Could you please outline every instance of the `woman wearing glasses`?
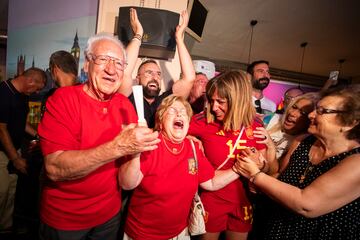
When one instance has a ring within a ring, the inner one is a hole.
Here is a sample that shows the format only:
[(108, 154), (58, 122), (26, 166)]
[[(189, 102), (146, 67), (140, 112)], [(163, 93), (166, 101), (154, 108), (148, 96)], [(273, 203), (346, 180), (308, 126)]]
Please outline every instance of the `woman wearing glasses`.
[(166, 240), (170, 239), (183, 240), (191, 240), (187, 230), (188, 220), (192, 200), (199, 186), (211, 191), (217, 190), (240, 177), (230, 169), (214, 172), (213, 168), (200, 150), (198, 144), (195, 144), (197, 159), (196, 161), (190, 140), (186, 138), (192, 113), (190, 104), (181, 97), (170, 95), (164, 99), (158, 108), (155, 118), (156, 122), (155, 129), (159, 131), (160, 142), (157, 149), (143, 153), (140, 157), (136, 157), (122, 165), (119, 172), (119, 183), (125, 190), (134, 189), (130, 202), (126, 222), (124, 239), (147, 239)]
[[(262, 127), (257, 128), (254, 132), (257, 136), (263, 139), (262, 143), (266, 144), (267, 148), (267, 160), (272, 163), (273, 175), (277, 176), (279, 171), (279, 167), (293, 140), (301, 135), (306, 134), (310, 123), (308, 116), (309, 113), (312, 112), (319, 98), (319, 93), (307, 93), (293, 99), (287, 107), (283, 115), (277, 114), (273, 117), (266, 129)], [(257, 194), (253, 196), (253, 202), (256, 206), (254, 209), (254, 216), (252, 236), (255, 236), (256, 239), (262, 239), (264, 223), (269, 215), (269, 211), (268, 196), (261, 194)]]
[(359, 165), (360, 157), (360, 91), (359, 86), (351, 86), (341, 90), (336, 89), (324, 93), (313, 111), (309, 115), (311, 123), (308, 131), (311, 135), (294, 141), (283, 161), (284, 168), (278, 179), (272, 177), (261, 172), (253, 160), (257, 160), (252, 152), (244, 151), (244, 156), (239, 164), (235, 164), (237, 171), (250, 180), (259, 189), (274, 200), (274, 208), (268, 220), (265, 230), (265, 239), (360, 239), (360, 169)]

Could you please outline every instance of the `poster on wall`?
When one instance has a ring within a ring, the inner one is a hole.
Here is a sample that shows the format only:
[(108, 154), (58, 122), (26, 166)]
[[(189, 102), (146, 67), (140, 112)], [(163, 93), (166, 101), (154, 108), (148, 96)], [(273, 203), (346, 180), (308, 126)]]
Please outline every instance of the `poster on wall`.
[[(86, 75), (83, 70), (84, 54), (84, 49), (88, 38), (95, 33), (97, 8), (97, 0), (85, 0), (73, 1), (69, 0), (59, 1), (52, 1), (30, 0), (26, 1), (16, 0), (9, 1), (9, 21), (8, 34), (7, 57), (7, 74), (6, 78), (12, 78), (20, 74), (25, 70), (31, 67), (36, 67), (42, 69), (47, 72), (47, 75), (51, 78), (48, 68), (49, 64), (49, 58), (52, 53), (59, 50), (64, 50), (70, 52), (75, 58), (78, 64), (78, 81), (82, 82), (86, 81)], [(40, 94), (41, 96), (50, 89), (54, 87), (54, 82), (50, 79), (45, 87)]]

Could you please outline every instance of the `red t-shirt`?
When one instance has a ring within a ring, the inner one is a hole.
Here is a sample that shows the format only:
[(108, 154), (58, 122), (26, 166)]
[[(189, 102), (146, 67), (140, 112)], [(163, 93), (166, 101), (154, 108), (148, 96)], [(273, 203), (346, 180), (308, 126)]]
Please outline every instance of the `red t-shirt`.
[(184, 148), (178, 155), (174, 155), (167, 150), (164, 144), (164, 140), (170, 147), (174, 146), (169, 141), (160, 136), (161, 140), (156, 150), (145, 152), (141, 154), (141, 171), (144, 176), (139, 186), (135, 189), (131, 198), (126, 222), (125, 231), (132, 239), (137, 240), (169, 239), (178, 235), (188, 224), (187, 220), (189, 215), (192, 200), (198, 187), (198, 184), (206, 181), (214, 177), (214, 170), (196, 144), (196, 148), (198, 160), (198, 167), (196, 167), (190, 142), (187, 138), (184, 141)]
[[(203, 112), (192, 117), (188, 134), (199, 138), (203, 144), (206, 157), (213, 166), (215, 170), (222, 164), (231, 152), (233, 148), (240, 131), (232, 132), (234, 131), (224, 131), (222, 125), (216, 122), (208, 124)], [(225, 165), (220, 169), (224, 170), (232, 167), (236, 159), (238, 159), (241, 155), (240, 150), (249, 147), (254, 147), (259, 150), (266, 148), (266, 145), (262, 144), (258, 144), (255, 142), (262, 139), (256, 139), (253, 135), (253, 131), (257, 127), (263, 126), (261, 120), (256, 119), (250, 127), (246, 127), (243, 132), (240, 141), (233, 154)], [(227, 201), (235, 203), (239, 203), (247, 198), (245, 192), (241, 178), (232, 182), (223, 188), (213, 192), (208, 192), (210, 194), (214, 194)], [(203, 192), (207, 193), (207, 191)]]
[[(60, 88), (47, 101), (45, 114), (39, 126), (38, 130), (41, 137), (41, 148), (45, 156), (59, 150), (82, 150), (95, 147), (111, 140), (121, 131), (122, 125), (136, 122), (137, 118), (134, 108), (127, 98), (119, 94), (115, 94), (109, 102), (99, 102), (88, 96), (83, 90), (83, 85), (76, 86)], [(79, 230), (94, 227), (107, 221), (119, 212), (121, 204), (121, 195), (117, 181), (118, 168), (120, 159), (102, 166), (81, 179), (55, 182), (47, 179), (42, 194), (40, 214), (42, 221), (55, 228), (65, 230)]]

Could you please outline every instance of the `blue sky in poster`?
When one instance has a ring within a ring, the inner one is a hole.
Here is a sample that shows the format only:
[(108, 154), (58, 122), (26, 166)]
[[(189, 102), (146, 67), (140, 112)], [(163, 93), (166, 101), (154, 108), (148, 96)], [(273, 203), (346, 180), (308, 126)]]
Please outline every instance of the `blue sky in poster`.
[(81, 51), (79, 68), (82, 68), (84, 58), (83, 53), (88, 37), (95, 33), (96, 20), (96, 16), (87, 16), (54, 23), (37, 25), (35, 26), (23, 28), (18, 28), (14, 30), (9, 30), (8, 35), (9, 43), (8, 41), (7, 58), (7, 78), (12, 77), (16, 74), (17, 68), (17, 57), (24, 54), (26, 57), (25, 69), (31, 66), (34, 57), (35, 66), (45, 70), (48, 68), (48, 63), (50, 54), (58, 50), (65, 50), (70, 52), (76, 32), (78, 33), (79, 43)]

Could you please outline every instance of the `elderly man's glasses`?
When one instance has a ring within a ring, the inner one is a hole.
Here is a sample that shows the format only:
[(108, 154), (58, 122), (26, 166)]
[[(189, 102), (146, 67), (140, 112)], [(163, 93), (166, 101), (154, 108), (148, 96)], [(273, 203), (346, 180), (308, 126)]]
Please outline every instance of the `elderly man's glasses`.
[(98, 55), (90, 54), (87, 56), (93, 60), (95, 64), (104, 66), (106, 65), (111, 61), (112, 61), (114, 65), (117, 70), (124, 70), (127, 64), (124, 60), (112, 57), (105, 55)]
[(320, 106), (316, 106), (315, 109), (315, 110), (318, 115), (328, 114), (332, 114), (345, 113), (349, 111), (340, 110), (337, 110), (324, 108)]

